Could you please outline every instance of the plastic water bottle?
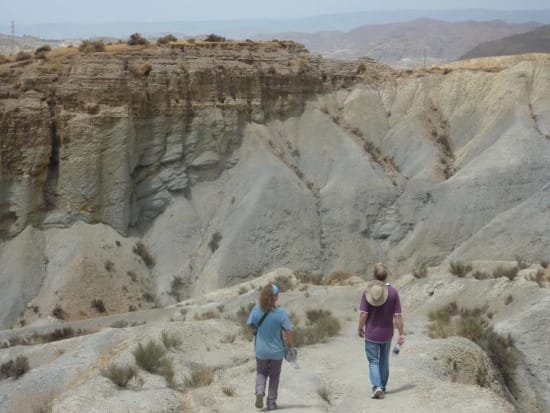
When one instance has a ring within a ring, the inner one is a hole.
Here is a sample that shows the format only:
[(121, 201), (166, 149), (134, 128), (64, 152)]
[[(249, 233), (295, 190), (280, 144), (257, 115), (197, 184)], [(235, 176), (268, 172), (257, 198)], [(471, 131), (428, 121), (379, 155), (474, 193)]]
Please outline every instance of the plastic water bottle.
[(401, 348), (401, 346), (398, 342), (393, 349), (393, 353), (396, 355), (399, 355)]

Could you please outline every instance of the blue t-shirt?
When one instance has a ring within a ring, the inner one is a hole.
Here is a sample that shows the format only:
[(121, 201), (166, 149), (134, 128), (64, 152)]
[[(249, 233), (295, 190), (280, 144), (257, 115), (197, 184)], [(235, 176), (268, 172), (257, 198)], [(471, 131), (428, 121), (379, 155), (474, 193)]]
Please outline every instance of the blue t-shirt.
[[(287, 331), (292, 330), (293, 326), (285, 310), (278, 307), (269, 312), (257, 331), (255, 347), (256, 357), (262, 360), (280, 360), (284, 358), (284, 352), (285, 348), (281, 334), (283, 330)], [(247, 321), (247, 325), (255, 327), (258, 325), (264, 313), (256, 304), (250, 314)]]

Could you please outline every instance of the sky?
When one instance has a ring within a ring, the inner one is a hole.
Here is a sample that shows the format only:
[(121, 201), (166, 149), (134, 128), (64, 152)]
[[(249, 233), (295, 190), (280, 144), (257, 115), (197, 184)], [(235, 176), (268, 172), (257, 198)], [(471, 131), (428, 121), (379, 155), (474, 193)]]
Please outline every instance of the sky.
[(139, 21), (143, 22), (185, 20), (222, 20), (260, 18), (278, 19), (357, 11), (407, 9), (446, 9), (465, 8), (511, 10), (550, 9), (550, 0), (387, 0), (383, 1), (377, 0), (0, 0), (0, 23), (5, 24), (13, 20), (19, 23), (101, 23), (121, 21)]

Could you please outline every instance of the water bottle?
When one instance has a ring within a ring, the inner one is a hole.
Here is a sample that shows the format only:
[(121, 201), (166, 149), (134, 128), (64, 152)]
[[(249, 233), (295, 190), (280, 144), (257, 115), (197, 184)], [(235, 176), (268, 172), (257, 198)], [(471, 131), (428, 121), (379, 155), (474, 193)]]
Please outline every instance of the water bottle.
[(401, 346), (398, 342), (393, 349), (393, 353), (396, 355), (399, 355), (401, 348)]

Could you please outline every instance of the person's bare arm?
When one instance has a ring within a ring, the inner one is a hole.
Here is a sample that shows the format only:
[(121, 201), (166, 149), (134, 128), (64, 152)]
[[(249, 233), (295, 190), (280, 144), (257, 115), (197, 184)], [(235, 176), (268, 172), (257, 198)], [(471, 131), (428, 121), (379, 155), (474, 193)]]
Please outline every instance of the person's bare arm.
[(402, 315), (397, 313), (394, 317), (395, 325), (396, 325), (399, 332), (399, 335), (398, 342), (401, 346), (405, 341), (404, 324), (403, 322)]
[(364, 337), (365, 332), (364, 330), (366, 322), (368, 317), (368, 313), (362, 312), (360, 314), (358, 326), (358, 330), (357, 330), (359, 337)]
[(284, 336), (287, 347), (295, 347), (294, 336), (294, 332), (291, 330), (288, 330), (284, 331)]

